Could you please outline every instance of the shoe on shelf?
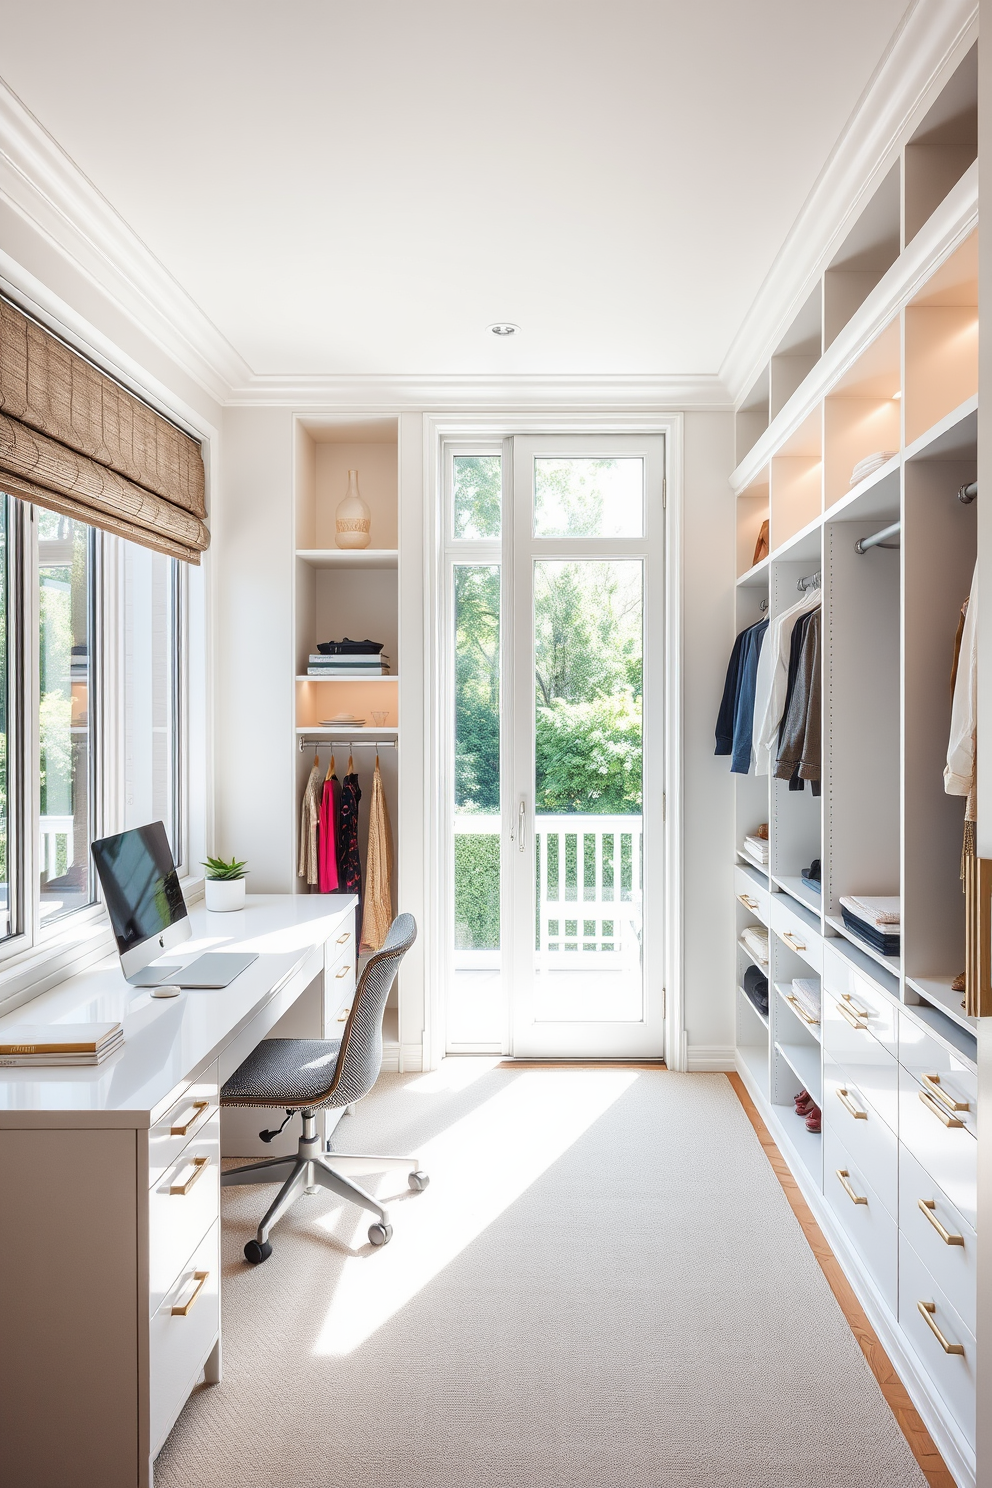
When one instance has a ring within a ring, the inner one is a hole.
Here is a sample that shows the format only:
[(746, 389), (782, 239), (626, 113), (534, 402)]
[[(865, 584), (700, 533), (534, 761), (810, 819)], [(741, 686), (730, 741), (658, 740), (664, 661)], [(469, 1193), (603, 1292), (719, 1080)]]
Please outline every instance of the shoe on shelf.
[(821, 1112), (819, 1107), (812, 1103), (811, 1106), (805, 1117), (805, 1123), (807, 1131), (815, 1134), (821, 1132)]
[(803, 1116), (807, 1115), (810, 1110), (814, 1108), (815, 1104), (812, 1097), (808, 1092), (804, 1091), (800, 1095), (796, 1097), (795, 1104), (796, 1114)]
[(794, 1102), (798, 1110), (800, 1105), (808, 1101), (810, 1098), (808, 1091), (803, 1089), (794, 1096)]

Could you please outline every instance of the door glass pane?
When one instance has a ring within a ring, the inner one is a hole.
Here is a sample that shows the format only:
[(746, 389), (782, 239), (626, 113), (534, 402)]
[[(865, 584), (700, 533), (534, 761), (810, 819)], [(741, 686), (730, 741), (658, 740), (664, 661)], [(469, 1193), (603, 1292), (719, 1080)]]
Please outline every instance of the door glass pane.
[(183, 860), (178, 837), (177, 741), (178, 649), (177, 603), (178, 561), (135, 544), (123, 541), (124, 696), (125, 774), (125, 827), (129, 828), (160, 820), (164, 823), (176, 862)]
[(448, 1028), (448, 1043), (500, 1043), (505, 1023), (501, 993), (500, 898), (500, 570), (499, 564), (453, 566), (455, 657), (454, 740), (454, 981)]
[(643, 534), (644, 464), (642, 457), (592, 458), (551, 458), (538, 456), (534, 463), (534, 536), (540, 538), (569, 537), (637, 537)]
[(501, 516), (502, 482), (501, 459), (499, 455), (455, 456), (453, 460), (453, 537), (458, 540), (489, 539), (499, 538), (501, 531)]
[(639, 1021), (643, 1014), (642, 963), (642, 685), (643, 569), (640, 560), (535, 561), (534, 567), (535, 743), (535, 944), (536, 1018), (553, 1021)]
[(40, 796), (40, 897), (42, 922), (91, 902), (90, 831), (92, 741), (91, 737), (93, 534), (88, 526), (39, 508), (36, 512), (38, 534)]

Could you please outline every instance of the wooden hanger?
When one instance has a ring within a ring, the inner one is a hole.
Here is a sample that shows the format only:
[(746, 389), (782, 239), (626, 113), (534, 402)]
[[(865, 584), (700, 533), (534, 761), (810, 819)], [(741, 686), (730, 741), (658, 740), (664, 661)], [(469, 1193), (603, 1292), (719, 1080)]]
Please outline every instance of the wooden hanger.
[(313, 766), (312, 768), (315, 769), (319, 768), (319, 747), (315, 747), (315, 752)]
[(347, 769), (347, 773), (350, 774), (354, 773), (353, 758), (351, 752), (349, 754)]
[(334, 755), (332, 753), (329, 759), (329, 763), (325, 777), (325, 783), (330, 780), (334, 773), (335, 765)]

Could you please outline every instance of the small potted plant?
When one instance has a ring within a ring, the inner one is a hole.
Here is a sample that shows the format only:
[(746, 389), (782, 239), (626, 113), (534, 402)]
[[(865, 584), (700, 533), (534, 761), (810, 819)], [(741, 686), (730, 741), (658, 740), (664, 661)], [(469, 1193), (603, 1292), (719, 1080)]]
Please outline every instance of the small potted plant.
[(232, 857), (229, 863), (220, 858), (209, 856), (202, 864), (206, 869), (205, 882), (205, 901), (207, 910), (218, 912), (231, 912), (245, 908), (245, 861), (239, 861)]

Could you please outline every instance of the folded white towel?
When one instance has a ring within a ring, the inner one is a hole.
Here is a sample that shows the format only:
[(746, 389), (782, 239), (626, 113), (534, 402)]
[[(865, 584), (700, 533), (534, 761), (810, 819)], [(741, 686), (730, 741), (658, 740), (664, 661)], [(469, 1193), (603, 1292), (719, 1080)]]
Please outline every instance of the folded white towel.
[(853, 468), (850, 480), (850, 486), (855, 485), (893, 458), (898, 451), (892, 450), (881, 450), (872, 453), (857, 463)]
[(768, 839), (762, 839), (752, 835), (746, 835), (744, 839), (744, 849), (763, 864), (767, 864), (769, 853)]
[(901, 899), (897, 896), (840, 896), (840, 905), (858, 918), (880, 929), (890, 926), (899, 927), (901, 920)]
[(763, 966), (768, 964), (769, 949), (768, 932), (764, 927), (748, 926), (743, 930), (741, 938), (748, 949)]
[(796, 1000), (810, 1016), (819, 1021), (821, 1013), (821, 995), (819, 979), (812, 978), (794, 978), (792, 982), (792, 993)]

